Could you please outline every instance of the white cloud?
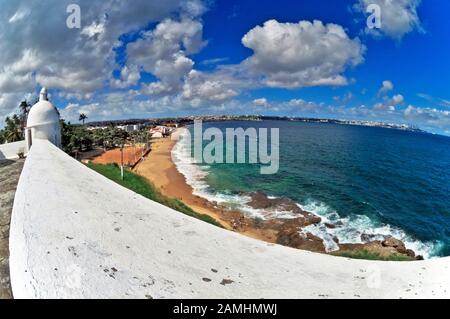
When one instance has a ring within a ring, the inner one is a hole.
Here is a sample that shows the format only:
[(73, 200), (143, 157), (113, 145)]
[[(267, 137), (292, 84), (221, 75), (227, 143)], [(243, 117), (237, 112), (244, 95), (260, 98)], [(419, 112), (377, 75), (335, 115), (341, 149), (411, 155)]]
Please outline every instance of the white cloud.
[(200, 63), (203, 65), (213, 65), (225, 62), (229, 59), (227, 57), (223, 57), (221, 58), (215, 58), (204, 60)]
[(265, 84), (272, 87), (293, 88), (311, 86), (331, 85), (335, 86), (347, 84), (347, 80), (343, 74), (348, 66), (355, 66), (363, 62), (364, 47), (357, 38), (353, 39), (349, 38), (345, 31), (340, 25), (332, 24), (325, 25), (320, 21), (301, 21), (297, 23), (281, 23), (275, 20), (268, 20), (262, 27), (258, 26), (249, 31), (242, 39), (242, 44), (255, 52), (242, 64), (249, 70), (263, 76)]
[(285, 103), (285, 104), (288, 108), (290, 111), (303, 112), (312, 113), (316, 113), (322, 110), (324, 110), (324, 104), (310, 101), (306, 101), (302, 99), (292, 99)]
[(445, 110), (441, 110), (434, 108), (420, 108), (409, 105), (404, 111), (404, 118), (411, 122), (420, 124), (424, 123), (430, 127), (437, 127), (443, 129), (448, 129), (450, 126), (450, 111)]
[(233, 79), (228, 79), (225, 77), (217, 76), (217, 74), (212, 74), (204, 73), (194, 70), (192, 70), (189, 74), (184, 84), (182, 96), (184, 100), (195, 100), (198, 102), (206, 101), (207, 102), (222, 102), (231, 99), (239, 94), (237, 90), (233, 89), (232, 84)]
[(442, 99), (443, 98), (434, 97), (428, 94), (422, 93), (418, 93), (417, 96), (429, 102), (443, 107), (450, 108), (450, 100)]
[(81, 34), (86, 36), (89, 38), (96, 38), (105, 32), (105, 25), (106, 21), (101, 22), (95, 21), (93, 21), (90, 25), (83, 28), (81, 32)]
[[(68, 0), (47, 0), (44, 5), (38, 1), (1, 1), (0, 23), (6, 27), (0, 29), (0, 89), (3, 94), (18, 92), (25, 94), (42, 85), (61, 90), (61, 95), (76, 97), (92, 96), (96, 92), (103, 88), (110, 78), (113, 70), (117, 67), (114, 60), (115, 55), (114, 48), (119, 45), (118, 39), (122, 34), (142, 28), (152, 22), (161, 22), (169, 16), (183, 20), (193, 19), (204, 10), (201, 0), (184, 1), (180, 0), (155, 1), (145, 0), (130, 0), (118, 1), (114, 0), (94, 1), (82, 0), (76, 1), (82, 9), (82, 29), (70, 29), (66, 27), (66, 6), (72, 2)], [(136, 72), (132, 72), (117, 85), (124, 87), (128, 80), (131, 84), (135, 82)], [(194, 50), (195, 40), (182, 39), (185, 50)], [(11, 110), (11, 106), (1, 105), (2, 114)]]
[(421, 0), (360, 0), (355, 7), (358, 11), (366, 13), (367, 6), (371, 4), (375, 4), (379, 6), (381, 10), (381, 29), (366, 29), (366, 32), (376, 35), (383, 34), (392, 38), (399, 40), (405, 35), (415, 30), (422, 30), (420, 20), (417, 11), (417, 9), (420, 4)]
[(336, 102), (341, 103), (345, 103), (343, 104), (350, 102), (353, 98), (353, 94), (352, 92), (348, 92), (341, 96), (334, 96), (333, 99)]
[(395, 111), (395, 106), (391, 104), (380, 103), (376, 103), (374, 106), (374, 110), (379, 111), (384, 111), (391, 112)]
[(10, 23), (15, 23), (19, 21), (24, 19), (25, 17), (29, 16), (30, 12), (27, 8), (21, 7), (12, 15), (8, 21)]
[(160, 82), (154, 83), (147, 86), (146, 91), (149, 94), (172, 94), (180, 91), (183, 85), (183, 80), (193, 68), (194, 62), (187, 56), (198, 52), (205, 44), (202, 38), (202, 33), (203, 27), (200, 21), (185, 18), (180, 21), (176, 21), (171, 19), (166, 19), (157, 25), (155, 29), (144, 34), (142, 38), (133, 43), (129, 44), (127, 49), (128, 59), (128, 63), (133, 63), (156, 76)]
[(402, 104), (404, 101), (404, 97), (400, 94), (398, 94), (393, 96), (391, 102), (392, 100), (392, 104), (397, 105)]
[(252, 103), (253, 103), (253, 105), (260, 107), (267, 107), (269, 104), (268, 100), (265, 98), (257, 98), (259, 99), (254, 99)]
[(382, 86), (379, 90), (378, 93), (379, 95), (383, 95), (387, 93), (388, 92), (393, 90), (394, 86), (392, 82), (388, 80), (386, 80), (382, 82)]
[(390, 113), (396, 111), (396, 107), (404, 103), (404, 98), (401, 94), (397, 94), (390, 98), (384, 95), (383, 101), (379, 102), (374, 105), (373, 110), (378, 111), (384, 111)]
[(134, 85), (136, 85), (140, 78), (140, 72), (137, 66), (131, 65), (133, 66), (129, 66), (125, 65), (121, 71), (120, 75), (120, 79), (113, 79), (111, 82), (111, 86), (119, 88), (125, 88)]

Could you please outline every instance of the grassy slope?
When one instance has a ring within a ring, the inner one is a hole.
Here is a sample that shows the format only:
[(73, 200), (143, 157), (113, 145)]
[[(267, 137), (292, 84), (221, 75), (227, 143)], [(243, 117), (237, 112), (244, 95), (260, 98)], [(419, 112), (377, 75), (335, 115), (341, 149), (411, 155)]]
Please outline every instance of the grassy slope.
[(209, 223), (219, 227), (223, 226), (213, 218), (207, 215), (198, 213), (194, 211), (189, 207), (180, 201), (179, 200), (167, 197), (161, 194), (157, 188), (149, 181), (143, 177), (136, 174), (128, 170), (124, 170), (124, 180), (121, 179), (120, 174), (120, 168), (114, 164), (98, 164), (90, 163), (86, 165), (92, 169), (113, 181), (145, 197), (185, 214)]
[(333, 255), (344, 257), (346, 257), (356, 259), (372, 260), (395, 261), (410, 261), (415, 260), (412, 258), (404, 255), (398, 254), (392, 255), (385, 257), (377, 253), (370, 252), (364, 249), (360, 250), (352, 251), (346, 251), (333, 253)]

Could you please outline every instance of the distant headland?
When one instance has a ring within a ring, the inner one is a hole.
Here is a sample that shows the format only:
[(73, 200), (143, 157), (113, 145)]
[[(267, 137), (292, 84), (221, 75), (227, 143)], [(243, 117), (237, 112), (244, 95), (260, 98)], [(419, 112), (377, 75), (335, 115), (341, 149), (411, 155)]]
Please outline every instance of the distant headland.
[(381, 121), (355, 120), (344, 120), (324, 118), (295, 117), (283, 116), (248, 115), (202, 115), (200, 116), (172, 117), (151, 118), (143, 119), (106, 120), (104, 121), (94, 121), (87, 123), (88, 126), (93, 127), (99, 127), (112, 124), (117, 125), (149, 124), (156, 125), (167, 123), (189, 124), (196, 120), (202, 120), (203, 122), (226, 121), (266, 121), (270, 120), (275, 121), (286, 121), (312, 123), (324, 123), (344, 125), (351, 125), (372, 127), (376, 127), (423, 133), (429, 133), (416, 126), (407, 124), (390, 123)]

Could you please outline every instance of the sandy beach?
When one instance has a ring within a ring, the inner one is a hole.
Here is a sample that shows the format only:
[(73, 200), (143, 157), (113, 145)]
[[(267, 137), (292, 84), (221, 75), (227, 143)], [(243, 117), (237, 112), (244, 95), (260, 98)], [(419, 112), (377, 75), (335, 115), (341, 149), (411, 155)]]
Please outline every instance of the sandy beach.
[(227, 210), (227, 209), (198, 196), (194, 195), (192, 187), (188, 185), (184, 176), (177, 169), (171, 158), (171, 151), (177, 141), (168, 137), (153, 142), (151, 151), (148, 156), (135, 167), (134, 171), (140, 175), (145, 177), (149, 180), (166, 196), (178, 199), (197, 212), (211, 216), (225, 228), (229, 230), (237, 231), (250, 237), (270, 242), (276, 242), (276, 236), (273, 230), (265, 229), (257, 229), (252, 226), (253, 220), (246, 217), (240, 212)]

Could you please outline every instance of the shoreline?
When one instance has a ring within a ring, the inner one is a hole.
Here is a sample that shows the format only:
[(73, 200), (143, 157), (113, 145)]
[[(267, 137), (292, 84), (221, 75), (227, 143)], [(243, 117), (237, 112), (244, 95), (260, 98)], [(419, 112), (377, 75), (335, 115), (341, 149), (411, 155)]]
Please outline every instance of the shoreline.
[[(238, 216), (233, 217), (234, 214), (225, 214), (224, 207), (220, 207), (204, 198), (193, 194), (193, 188), (187, 183), (184, 175), (179, 172), (171, 156), (171, 152), (177, 141), (168, 137), (157, 140), (152, 143), (152, 151), (140, 162), (136, 166), (133, 171), (138, 174), (146, 178), (155, 185), (164, 196), (178, 199), (198, 213), (205, 214), (217, 220), (226, 230), (235, 231), (234, 219), (238, 218)], [(274, 243), (277, 237), (272, 233), (246, 227), (239, 232), (252, 238)]]
[[(248, 216), (239, 210), (235, 210), (208, 200), (202, 197), (193, 194), (193, 188), (188, 184), (184, 175), (179, 171), (172, 159), (172, 150), (179, 139), (169, 137), (157, 140), (152, 143), (152, 151), (135, 167), (134, 172), (146, 178), (156, 186), (164, 196), (178, 199), (195, 211), (210, 216), (220, 223), (225, 229), (274, 244), (278, 244), (304, 250), (334, 255), (350, 256), (369, 253), (384, 258), (391, 258), (404, 257), (408, 260), (422, 259), (422, 256), (416, 256), (414, 251), (406, 248), (403, 242), (392, 237), (383, 241), (375, 240), (360, 244), (341, 244), (336, 238), (336, 243), (339, 247), (339, 251), (327, 252), (322, 239), (308, 232), (301, 234), (300, 230), (308, 226), (321, 223), (321, 218), (311, 213), (302, 210), (294, 202), (287, 198), (273, 199), (262, 193), (250, 193), (251, 201), (247, 204), (256, 209), (270, 210), (282, 207), (299, 216), (298, 218), (288, 219), (278, 219), (258, 220)], [(326, 224), (329, 228), (340, 227), (339, 225)], [(179, 135), (179, 129), (172, 135)]]

